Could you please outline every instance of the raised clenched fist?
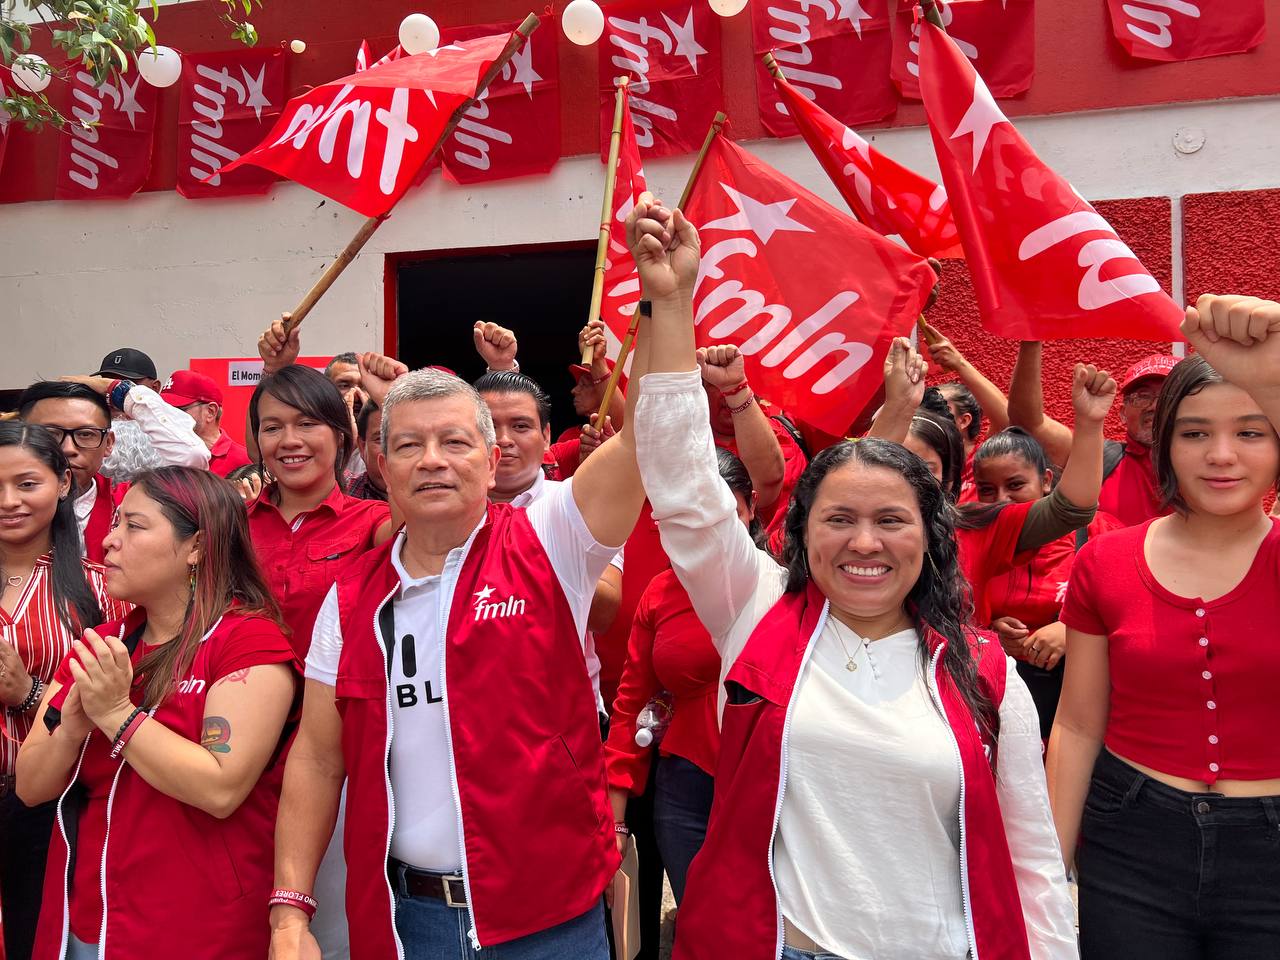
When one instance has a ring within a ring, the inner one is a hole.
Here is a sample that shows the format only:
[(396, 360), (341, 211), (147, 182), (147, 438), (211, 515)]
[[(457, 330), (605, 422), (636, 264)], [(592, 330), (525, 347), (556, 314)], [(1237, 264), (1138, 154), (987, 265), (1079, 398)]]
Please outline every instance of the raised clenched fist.
[(737, 346), (730, 344), (719, 344), (697, 349), (697, 358), (703, 381), (724, 392), (738, 386), (746, 381), (744, 358)]
[(513, 331), (493, 322), (478, 322), (473, 326), (473, 337), (477, 351), (485, 362), (489, 370), (498, 371), (519, 369), (516, 365), (517, 341)]
[(1077, 422), (1086, 421), (1102, 422), (1112, 407), (1117, 391), (1116, 382), (1107, 371), (1098, 369), (1094, 364), (1077, 364), (1074, 372), (1072, 388), (1072, 401)]
[(288, 312), (281, 314), (281, 319), (273, 322), (259, 338), (257, 346), (259, 354), (264, 363), (264, 374), (273, 374), (284, 367), (296, 362), (300, 352), (300, 336), (298, 327), (286, 328), (292, 315)]

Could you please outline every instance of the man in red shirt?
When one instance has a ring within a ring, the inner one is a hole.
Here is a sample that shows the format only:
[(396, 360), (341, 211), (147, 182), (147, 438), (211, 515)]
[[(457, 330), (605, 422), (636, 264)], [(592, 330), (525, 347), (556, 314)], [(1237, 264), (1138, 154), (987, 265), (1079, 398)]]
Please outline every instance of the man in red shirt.
[[(1152, 432), (1156, 405), (1161, 386), (1179, 358), (1166, 354), (1155, 354), (1142, 359), (1129, 368), (1119, 384), (1122, 401), (1121, 413), (1126, 429), (1125, 442), (1107, 441), (1104, 453), (1104, 479), (1099, 501), (1099, 510), (1116, 517), (1129, 527), (1170, 512), (1160, 497), (1151, 458)], [(1042, 343), (1023, 342), (1011, 379), (1008, 410), (1010, 424), (1024, 428), (1042, 444), (1051, 463), (1064, 465), (1069, 458), (1072, 429), (1044, 414), (1041, 369)]]
[(223, 394), (212, 378), (191, 370), (178, 370), (167, 380), (160, 391), (160, 395), (167, 403), (187, 413), (195, 422), (195, 432), (210, 450), (209, 470), (219, 476), (225, 477), (238, 468), (251, 463), (245, 447), (232, 439), (220, 426), (223, 409)]

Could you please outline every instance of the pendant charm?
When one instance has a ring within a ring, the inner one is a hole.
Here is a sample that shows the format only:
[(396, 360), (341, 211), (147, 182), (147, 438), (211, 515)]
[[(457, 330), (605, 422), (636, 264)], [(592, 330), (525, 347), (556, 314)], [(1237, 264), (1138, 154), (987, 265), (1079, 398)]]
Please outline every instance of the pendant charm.
[(857, 665), (853, 659), (854, 658), (848, 658), (846, 665), (846, 669), (851, 672), (856, 671), (857, 669)]
[(8, 586), (17, 587), (22, 584), (24, 578), (21, 576), (10, 576), (6, 578)]

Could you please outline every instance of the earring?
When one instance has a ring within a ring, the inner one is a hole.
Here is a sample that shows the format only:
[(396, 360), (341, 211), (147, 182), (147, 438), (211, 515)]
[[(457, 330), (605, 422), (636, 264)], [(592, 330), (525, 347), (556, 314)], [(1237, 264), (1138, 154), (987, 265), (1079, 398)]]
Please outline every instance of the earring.
[(191, 564), (189, 567), (189, 588), (193, 594), (196, 586), (196, 578), (197, 568), (195, 564)]

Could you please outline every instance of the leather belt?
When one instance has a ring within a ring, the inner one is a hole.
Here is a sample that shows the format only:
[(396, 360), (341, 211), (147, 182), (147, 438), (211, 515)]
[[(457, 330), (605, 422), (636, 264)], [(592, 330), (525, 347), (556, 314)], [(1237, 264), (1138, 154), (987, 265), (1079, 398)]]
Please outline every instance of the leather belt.
[(404, 892), (411, 897), (425, 897), (444, 901), (447, 906), (461, 909), (468, 906), (463, 876), (456, 874), (443, 874), (420, 870), (394, 859), (388, 859), (389, 875), (393, 885), (403, 885)]

